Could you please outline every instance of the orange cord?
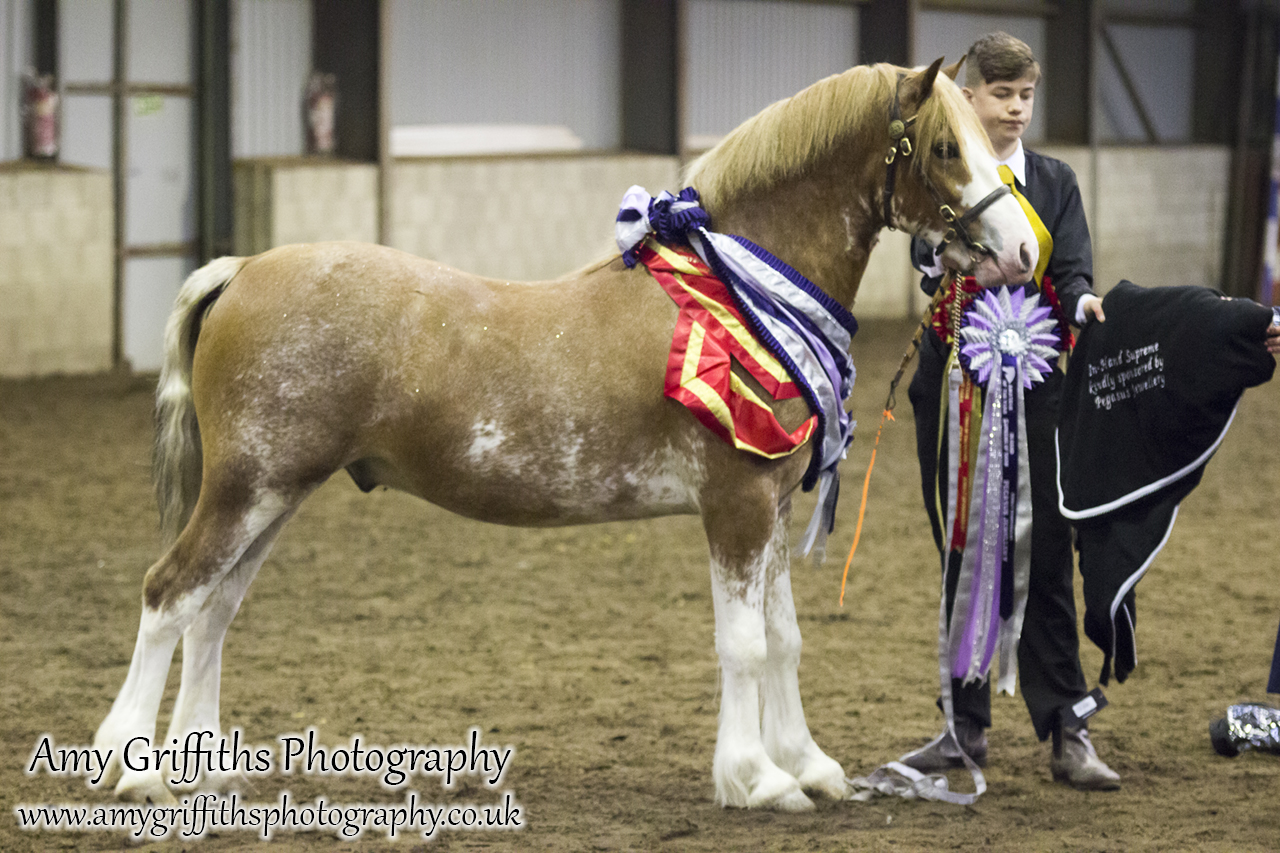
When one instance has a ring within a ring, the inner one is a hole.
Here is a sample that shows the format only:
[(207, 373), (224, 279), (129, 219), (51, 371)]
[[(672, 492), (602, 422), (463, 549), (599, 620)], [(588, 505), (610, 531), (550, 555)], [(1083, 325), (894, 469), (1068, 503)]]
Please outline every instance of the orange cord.
[(896, 390), (908, 365), (918, 350), (924, 334), (931, 321), (934, 314), (942, 303), (943, 297), (952, 285), (952, 273), (948, 273), (948, 277), (938, 288), (924, 314), (890, 384), (887, 398), (871, 453), (867, 471), (864, 481), (859, 512), (852, 545), (844, 567), (841, 584), (839, 603), (843, 608), (844, 597), (848, 573), (859, 541), (867, 506), (870, 480), (878, 446), (886, 421), (895, 421), (892, 412), (896, 405)]
[(890, 408), (886, 408), (883, 413), (870, 456), (870, 459), (862, 490), (861, 501), (852, 545), (843, 570), (840, 592), (839, 605), (843, 606), (847, 578), (852, 561), (858, 545), (865, 515), (868, 500), (869, 486), (878, 446), (886, 420), (895, 421)]

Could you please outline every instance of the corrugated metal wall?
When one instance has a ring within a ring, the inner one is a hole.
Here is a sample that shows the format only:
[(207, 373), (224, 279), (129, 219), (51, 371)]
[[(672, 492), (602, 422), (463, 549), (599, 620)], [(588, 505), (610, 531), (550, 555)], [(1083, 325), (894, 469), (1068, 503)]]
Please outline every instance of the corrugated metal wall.
[(425, 4), (415, 0), (392, 0), (390, 14), (390, 108), (392, 125), (463, 123), (510, 123), (567, 125), (592, 149), (612, 149), (620, 145), (620, 73), (617, 62), (620, 10), (618, 0), (540, 0), (536, 3), (515, 3), (508, 0), (442, 0)]
[(768, 0), (690, 0), (687, 5), (685, 102), (687, 111), (685, 127), (687, 143), (691, 148), (702, 148), (775, 100), (792, 95), (820, 78), (849, 69), (857, 60), (858, 22), (856, 10), (850, 6), (779, 2)]
[(0, 0), (0, 100), (0, 161), (22, 157), (21, 122), (19, 107), (22, 88), (22, 71), (32, 61), (30, 37), (30, 10), (26, 0)]
[[(978, 15), (962, 12), (936, 11), (920, 11), (916, 20), (916, 39), (914, 59), (917, 64), (928, 64), (943, 55), (949, 64), (959, 59), (980, 36), (996, 30), (1003, 30), (1026, 42), (1037, 57), (1045, 57), (1045, 24), (1043, 18), (1031, 16)], [(1031, 145), (1044, 139), (1045, 105), (1041, 89), (1037, 94), (1036, 104), (1031, 123), (1023, 137)], [(1073, 69), (1068, 73), (1081, 73), (1081, 69)]]
[(311, 68), (312, 6), (310, 0), (236, 0), (232, 5), (232, 158), (301, 155), (304, 149), (302, 114), (303, 92)]

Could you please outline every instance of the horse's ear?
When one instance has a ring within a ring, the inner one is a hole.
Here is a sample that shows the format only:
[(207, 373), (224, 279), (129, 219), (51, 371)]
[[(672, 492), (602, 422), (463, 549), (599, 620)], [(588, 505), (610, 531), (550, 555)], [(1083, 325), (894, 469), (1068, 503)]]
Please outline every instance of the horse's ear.
[(944, 58), (940, 57), (922, 72), (917, 79), (918, 95), (919, 102), (922, 102), (928, 98), (932, 91), (933, 85)]
[(957, 80), (959, 72), (965, 61), (967, 54), (964, 54), (958, 61), (951, 65), (947, 66), (942, 69), (942, 72), (953, 81)]

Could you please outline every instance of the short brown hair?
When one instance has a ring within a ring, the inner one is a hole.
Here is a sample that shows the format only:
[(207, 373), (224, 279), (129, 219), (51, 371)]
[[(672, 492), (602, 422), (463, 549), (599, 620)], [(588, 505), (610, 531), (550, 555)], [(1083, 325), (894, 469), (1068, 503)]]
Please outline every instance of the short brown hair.
[(1030, 73), (1038, 81), (1040, 77), (1040, 66), (1031, 49), (1025, 42), (1003, 31), (998, 31), (982, 36), (968, 50), (965, 86), (974, 88), (984, 83), (1018, 80)]

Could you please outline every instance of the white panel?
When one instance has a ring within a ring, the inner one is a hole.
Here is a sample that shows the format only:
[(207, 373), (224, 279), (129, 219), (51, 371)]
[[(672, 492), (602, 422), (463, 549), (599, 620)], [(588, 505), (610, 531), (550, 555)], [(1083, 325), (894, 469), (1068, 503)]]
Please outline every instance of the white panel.
[(618, 0), (541, 0), (537, 3), (514, 3), (507, 0), (442, 0), (428, 4), (411, 0), (392, 0), (390, 14), (390, 115), (392, 125), (455, 124), (523, 124), (568, 126), (590, 148), (616, 148), (620, 143), (620, 82), (617, 58), (620, 14)]
[(240, 0), (232, 5), (232, 158), (301, 155), (304, 150), (302, 115), (303, 90), (311, 67), (312, 18), (310, 0)]
[[(1043, 77), (1056, 73), (1075, 75), (1081, 73), (1079, 68), (1053, 69), (1045, 61), (1045, 25), (1042, 19), (1035, 17), (978, 15), (954, 12), (922, 11), (917, 17), (916, 41), (914, 54), (917, 64), (928, 64), (943, 55), (950, 64), (964, 55), (978, 38), (993, 31), (1002, 30), (1026, 42), (1041, 64)], [(1044, 139), (1045, 117), (1048, 106), (1044, 85), (1038, 87), (1032, 120), (1023, 137), (1026, 142), (1035, 143)]]
[(190, 83), (192, 78), (192, 48), (194, 33), (190, 0), (128, 0), (129, 58), (129, 82), (181, 84)]
[(62, 83), (109, 83), (113, 77), (112, 35), (114, 28), (114, 0), (61, 0), (58, 11), (59, 19), (58, 48)]
[(694, 148), (728, 132), (772, 102), (790, 96), (823, 77), (846, 70), (857, 62), (857, 16), (854, 8), (839, 5), (733, 0), (692, 0), (687, 5), (686, 52), (688, 72), (686, 82), (686, 131)]
[(1194, 13), (1196, 0), (1103, 0), (1102, 5), (1107, 12), (1143, 13), (1165, 15), (1190, 15)]
[(65, 95), (62, 104), (62, 125), (60, 161), (65, 163), (107, 170), (112, 169), (112, 101), (109, 95)]
[[(1158, 135), (1158, 142), (1185, 142), (1191, 139), (1194, 83), (1194, 32), (1191, 28), (1131, 26), (1111, 24), (1107, 28)], [(1146, 133), (1133, 103), (1109, 54), (1104, 51), (1099, 80), (1102, 114), (1107, 120), (1102, 132), (1103, 140), (1147, 141)]]
[(193, 239), (195, 235), (194, 216), (192, 114), (190, 99), (179, 97), (135, 96), (130, 99), (128, 118), (129, 167), (125, 217), (126, 225), (126, 242), (130, 245), (175, 242)]
[(124, 356), (136, 371), (158, 371), (163, 364), (163, 330), (181, 284), (195, 267), (195, 262), (187, 258), (132, 258), (125, 261), (122, 307)]
[(22, 86), (22, 70), (31, 64), (32, 24), (29, 4), (24, 0), (0, 0), (0, 100), (0, 160), (19, 159), (22, 155), (20, 105)]

